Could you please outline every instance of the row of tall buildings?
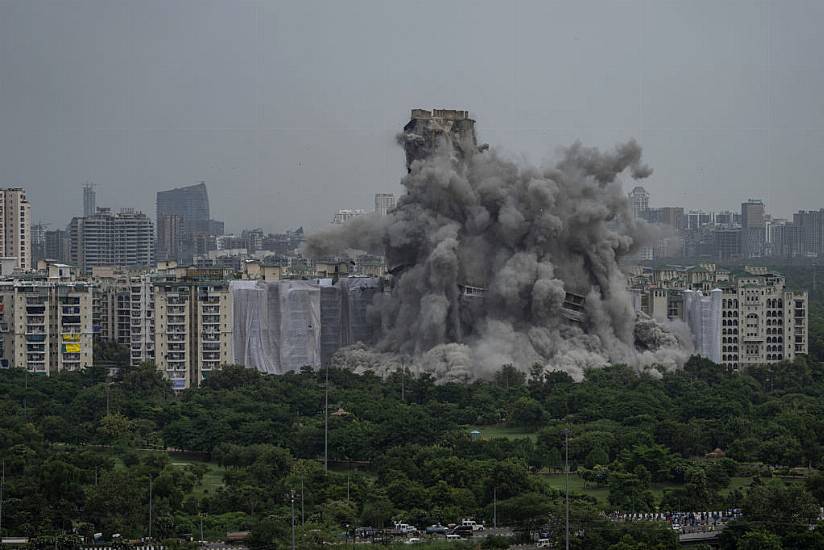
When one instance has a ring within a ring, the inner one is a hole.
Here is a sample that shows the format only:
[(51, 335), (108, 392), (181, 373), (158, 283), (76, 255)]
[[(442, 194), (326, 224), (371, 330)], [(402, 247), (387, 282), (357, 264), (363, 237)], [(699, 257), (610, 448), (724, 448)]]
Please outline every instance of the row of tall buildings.
[(367, 311), (373, 294), (381, 289), (381, 278), (364, 273), (355, 262), (333, 259), (294, 267), (271, 265), (255, 260), (245, 260), (242, 272), (221, 268), (180, 267), (174, 262), (162, 262), (150, 270), (130, 270), (114, 267), (94, 267), (88, 275), (69, 265), (40, 260), (36, 269), (0, 279), (0, 368), (24, 368), (33, 373), (48, 375), (61, 371), (82, 369), (94, 364), (94, 347), (97, 342), (116, 343), (128, 348), (130, 365), (153, 363), (178, 391), (198, 385), (212, 373), (227, 364), (239, 364), (273, 374), (325, 365), (340, 346), (368, 340)]
[(782, 275), (762, 267), (747, 267), (737, 273), (720, 269), (714, 264), (709, 263), (693, 266), (669, 266), (657, 268), (637, 268), (629, 278), (636, 309), (659, 320), (681, 320), (690, 327), (697, 353), (733, 369), (794, 359), (798, 355), (808, 353), (808, 296), (806, 292), (789, 290)]
[(669, 228), (666, 235), (641, 252), (642, 259), (682, 257), (711, 260), (724, 260), (768, 257), (779, 258), (816, 258), (824, 255), (824, 209), (807, 211), (801, 210), (794, 214), (792, 220), (774, 217), (769, 214), (763, 200), (749, 199), (742, 203), (739, 211), (713, 211), (686, 210), (681, 207), (650, 207), (650, 195), (643, 187), (637, 186), (629, 194), (630, 206), (634, 217)]

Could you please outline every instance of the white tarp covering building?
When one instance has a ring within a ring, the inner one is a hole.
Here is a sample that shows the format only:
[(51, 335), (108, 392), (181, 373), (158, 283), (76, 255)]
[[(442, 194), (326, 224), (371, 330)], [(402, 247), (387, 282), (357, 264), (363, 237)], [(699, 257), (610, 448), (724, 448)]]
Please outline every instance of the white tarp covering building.
[(338, 348), (361, 341), (371, 341), (371, 329), (367, 316), (367, 309), (375, 293), (380, 290), (380, 281), (376, 278), (348, 278), (338, 280), (335, 285), (328, 281), (233, 281), (230, 286), (234, 301), (233, 316), (234, 362), (270, 374), (281, 374), (307, 366), (317, 369), (327, 363)]
[(721, 362), (721, 326), (722, 290), (714, 289), (705, 297), (701, 291), (684, 290), (684, 313), (686, 322), (691, 330), (697, 353), (717, 363)]

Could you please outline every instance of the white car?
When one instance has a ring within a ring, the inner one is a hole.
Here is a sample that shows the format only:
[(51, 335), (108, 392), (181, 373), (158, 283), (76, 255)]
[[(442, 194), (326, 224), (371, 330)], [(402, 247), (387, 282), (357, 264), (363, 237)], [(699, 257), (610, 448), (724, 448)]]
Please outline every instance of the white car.
[(547, 548), (551, 547), (551, 544), (550, 539), (543, 538), (545, 539), (539, 539), (536, 545), (536, 547), (541, 548)]
[(422, 539), (421, 539), (417, 537), (412, 537), (408, 539), (403, 543), (409, 545), (422, 543)]
[(462, 540), (461, 536), (456, 534), (447, 534), (446, 536), (446, 540), (453, 541), (458, 541)]

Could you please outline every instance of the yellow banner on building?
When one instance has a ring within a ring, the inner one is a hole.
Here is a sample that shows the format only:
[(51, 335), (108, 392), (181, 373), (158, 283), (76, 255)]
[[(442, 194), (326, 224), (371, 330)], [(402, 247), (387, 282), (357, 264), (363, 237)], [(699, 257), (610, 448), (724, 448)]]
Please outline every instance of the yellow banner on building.
[(80, 342), (80, 334), (64, 334), (63, 333), (62, 338), (64, 342)]
[(67, 353), (80, 353), (81, 349), (81, 345), (79, 344), (64, 344), (64, 351)]

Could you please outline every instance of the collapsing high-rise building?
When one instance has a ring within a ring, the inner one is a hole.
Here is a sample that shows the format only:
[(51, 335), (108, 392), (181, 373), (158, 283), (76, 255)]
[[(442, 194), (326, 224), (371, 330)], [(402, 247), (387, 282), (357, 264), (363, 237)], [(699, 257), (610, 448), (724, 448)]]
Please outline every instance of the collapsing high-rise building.
[[(431, 157), (438, 148), (447, 143), (451, 144), (456, 154), (463, 158), (479, 149), (475, 129), (475, 121), (469, 115), (469, 111), (462, 110), (436, 109), (431, 111), (423, 109), (412, 109), (410, 121), (405, 125), (403, 131), (398, 137), (398, 141), (405, 148), (407, 169), (410, 170), (413, 162)], [(489, 147), (483, 144), (480, 148), (484, 149)]]

